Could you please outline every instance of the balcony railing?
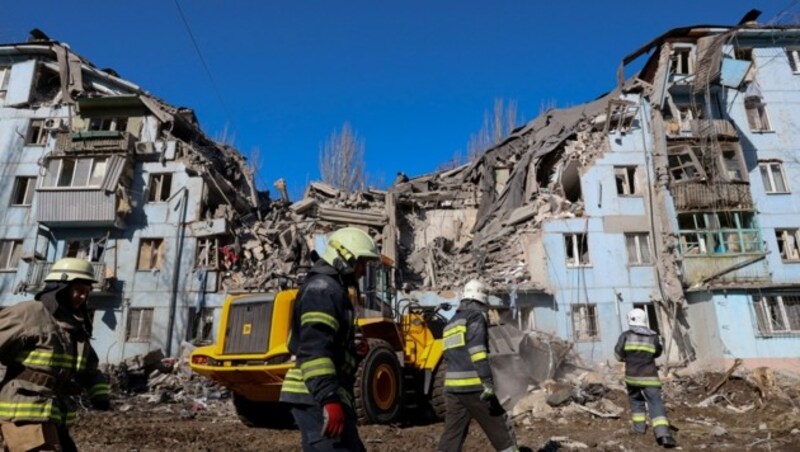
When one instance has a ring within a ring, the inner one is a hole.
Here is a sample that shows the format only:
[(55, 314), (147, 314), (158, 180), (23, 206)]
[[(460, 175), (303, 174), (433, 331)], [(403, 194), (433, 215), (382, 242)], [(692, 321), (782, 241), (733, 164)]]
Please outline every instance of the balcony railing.
[(55, 151), (58, 153), (77, 153), (81, 152), (104, 153), (104, 152), (113, 153), (133, 152), (136, 139), (133, 135), (127, 132), (113, 131), (84, 131), (82, 132), (59, 132), (57, 136)]
[(117, 210), (118, 196), (115, 192), (109, 193), (99, 188), (82, 188), (84, 189), (54, 190), (37, 190), (37, 198), (36, 218), (40, 223), (51, 226), (68, 226), (72, 224), (77, 224), (99, 226), (113, 226), (118, 219)]
[(732, 123), (726, 119), (696, 119), (698, 120), (683, 121), (671, 120), (667, 122), (667, 136), (670, 138), (707, 138), (715, 136), (718, 138), (734, 140), (738, 139), (738, 134), (736, 129)]
[[(27, 275), (24, 283), (25, 291), (31, 293), (42, 289), (45, 285), (44, 280), (51, 270), (53, 262), (41, 261), (34, 261), (29, 264)], [(97, 281), (93, 286), (95, 291), (104, 292), (108, 292), (108, 280), (106, 274), (106, 264), (93, 262), (92, 264), (94, 276)]]
[(710, 184), (699, 182), (683, 182), (672, 184), (671, 189), (674, 200), (676, 211), (700, 211), (712, 209), (730, 209), (753, 210), (753, 202), (749, 184), (742, 182), (717, 182)]

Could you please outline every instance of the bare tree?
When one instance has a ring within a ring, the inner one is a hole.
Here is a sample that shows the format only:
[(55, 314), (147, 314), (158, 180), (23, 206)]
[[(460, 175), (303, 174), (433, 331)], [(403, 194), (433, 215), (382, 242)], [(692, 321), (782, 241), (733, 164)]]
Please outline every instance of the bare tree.
[(319, 162), (319, 169), (322, 181), (339, 189), (347, 192), (351, 192), (365, 189), (368, 181), (365, 169), (364, 152), (365, 146), (364, 142), (352, 129), (349, 123), (345, 122), (340, 130), (334, 130), (324, 143), (320, 145)]
[(485, 111), (481, 129), (476, 133), (471, 135), (467, 147), (467, 156), (469, 160), (473, 160), (481, 155), (490, 147), (497, 144), (511, 133), (517, 125), (517, 102), (514, 100), (505, 101), (498, 98), (494, 100), (494, 107), (492, 112)]

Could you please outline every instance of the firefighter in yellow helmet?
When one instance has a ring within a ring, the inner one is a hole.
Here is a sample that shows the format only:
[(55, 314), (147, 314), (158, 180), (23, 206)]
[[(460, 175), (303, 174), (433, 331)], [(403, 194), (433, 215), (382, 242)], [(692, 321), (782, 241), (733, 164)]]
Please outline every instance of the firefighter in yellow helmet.
[(98, 369), (98, 356), (90, 345), (91, 320), (87, 318), (86, 301), (95, 279), (92, 265), (83, 259), (67, 258), (55, 262), (45, 279), (46, 285), (33, 299), (0, 310), (0, 363), (8, 368), (0, 386), (0, 428), (6, 450), (13, 452), (35, 450), (77, 451), (76, 447), (69, 434), (68, 427), (75, 419), (77, 403), (74, 398), (86, 390), (94, 408), (105, 410), (110, 409), (108, 380)]
[(364, 451), (364, 446), (358, 434), (352, 394), (357, 366), (354, 340), (355, 318), (353, 306), (348, 296), (348, 287), (356, 286), (359, 277), (363, 276), (368, 261), (380, 259), (375, 243), (367, 233), (357, 228), (348, 227), (337, 230), (329, 236), (327, 248), (314, 264), (301, 287), (293, 307), (289, 350), (296, 358), (296, 367), (288, 372), (282, 387), (280, 401), (291, 404), (292, 414), (301, 432), (304, 451)]

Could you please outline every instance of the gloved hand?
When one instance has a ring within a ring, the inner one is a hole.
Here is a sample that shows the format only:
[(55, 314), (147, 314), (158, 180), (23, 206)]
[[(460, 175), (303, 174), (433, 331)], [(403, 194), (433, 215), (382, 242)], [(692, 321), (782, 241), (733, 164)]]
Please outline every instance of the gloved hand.
[(490, 401), (491, 401), (497, 398), (494, 392), (493, 387), (488, 385), (484, 385), (484, 389), (482, 393), (480, 395), (480, 399), (485, 402)]
[(343, 432), (345, 424), (345, 414), (341, 403), (337, 401), (333, 401), (324, 404), (323, 409), (323, 414), (324, 420), (322, 432), (323, 435), (330, 438), (337, 438), (341, 436)]
[(94, 398), (90, 400), (92, 407), (97, 410), (104, 411), (110, 411), (112, 407), (111, 406), (109, 398), (105, 397), (99, 398)]

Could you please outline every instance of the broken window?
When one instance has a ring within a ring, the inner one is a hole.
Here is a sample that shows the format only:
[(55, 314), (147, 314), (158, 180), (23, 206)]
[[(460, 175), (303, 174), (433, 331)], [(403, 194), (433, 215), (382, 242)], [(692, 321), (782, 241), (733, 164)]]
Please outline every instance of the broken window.
[(218, 238), (214, 237), (210, 237), (206, 238), (199, 238), (198, 241), (195, 262), (195, 268), (217, 269), (219, 263)]
[(52, 159), (47, 163), (47, 171), (42, 184), (42, 188), (93, 188), (100, 187), (105, 177), (107, 157), (96, 157), (94, 158), (84, 158), (76, 159), (72, 158)]
[(26, 139), (26, 144), (29, 145), (41, 146), (46, 145), (48, 137), (48, 130), (45, 128), (43, 119), (34, 119), (30, 121), (28, 133)]
[(578, 266), (587, 266), (590, 264), (588, 247), (588, 243), (586, 238), (586, 234), (581, 233), (577, 234), (565, 234), (565, 246), (567, 266), (573, 267)]
[(128, 119), (124, 117), (97, 117), (89, 119), (87, 131), (122, 131), (120, 132), (126, 131)]
[(746, 174), (747, 174), (743, 160), (737, 148), (728, 147), (728, 148), (722, 150), (720, 154), (723, 173), (726, 180), (731, 181), (746, 181)]
[(8, 85), (8, 81), (10, 77), (10, 66), (0, 66), (0, 101), (5, 99)]
[(764, 132), (771, 131), (771, 128), (766, 109), (766, 105), (760, 97), (749, 97), (744, 100), (748, 124), (750, 131), (757, 132)]
[(691, 47), (675, 47), (673, 50), (671, 60), (671, 73), (675, 75), (690, 75), (694, 73), (694, 63), (692, 58), (693, 52)]
[(131, 308), (128, 313), (128, 319), (126, 333), (126, 341), (131, 342), (145, 342), (150, 341), (154, 309), (152, 308)]
[(696, 108), (690, 105), (680, 105), (677, 106), (679, 117), (680, 130), (685, 132), (691, 131), (691, 124), (693, 120), (700, 118), (700, 114)]
[(22, 253), (22, 240), (0, 240), (0, 271), (16, 270)]
[(785, 261), (800, 261), (800, 230), (796, 229), (776, 229), (776, 237), (781, 258)]
[(618, 195), (639, 195), (639, 189), (637, 181), (637, 167), (633, 166), (627, 166), (623, 167), (614, 167), (617, 190)]
[(789, 193), (784, 171), (782, 166), (782, 162), (778, 161), (759, 161), (759, 167), (764, 187), (765, 193)]
[(583, 304), (579, 305), (572, 305), (572, 318), (573, 330), (575, 341), (596, 341), (600, 339), (599, 334), (599, 327), (596, 304)]
[(649, 233), (630, 233), (625, 234), (628, 259), (628, 263), (631, 265), (647, 265), (652, 264), (652, 255), (650, 245)]
[(167, 202), (171, 193), (172, 173), (162, 173), (160, 174), (151, 174), (150, 177), (148, 197), (148, 202)]
[(35, 187), (36, 177), (19, 176), (15, 177), (13, 190), (10, 205), (13, 206), (29, 206), (31, 205)]
[(648, 325), (648, 328), (655, 332), (660, 334), (660, 328), (658, 322), (658, 318), (656, 312), (656, 308), (654, 303), (634, 303), (632, 307), (645, 311)]
[(151, 270), (163, 268), (164, 239), (158, 238), (151, 238), (147, 239), (141, 239), (139, 248), (139, 252), (137, 270)]
[(681, 146), (676, 148), (671, 148), (668, 155), (669, 169), (671, 175), (674, 181), (679, 181), (688, 180), (705, 177), (705, 173), (699, 161), (692, 148), (685, 146)]
[(64, 257), (71, 257), (96, 262), (100, 262), (105, 246), (105, 239), (101, 238), (97, 239), (85, 239), (69, 240), (66, 245)]
[(755, 222), (755, 216), (753, 212), (746, 212), (742, 211), (724, 212), (692, 213), (682, 213), (678, 215), (680, 249), (683, 255), (704, 255), (735, 254), (761, 252), (762, 248), (760, 237), (760, 232)]
[(189, 328), (187, 332), (187, 340), (195, 344), (202, 343), (211, 343), (213, 340), (213, 332), (214, 308), (203, 308), (199, 310), (192, 306), (189, 310), (189, 320), (190, 318)]
[(800, 296), (780, 295), (775, 296), (753, 296), (753, 305), (756, 315), (758, 330), (759, 334), (770, 335), (777, 333), (800, 333)]
[(786, 52), (792, 72), (796, 74), (800, 74), (800, 49), (787, 49)]

